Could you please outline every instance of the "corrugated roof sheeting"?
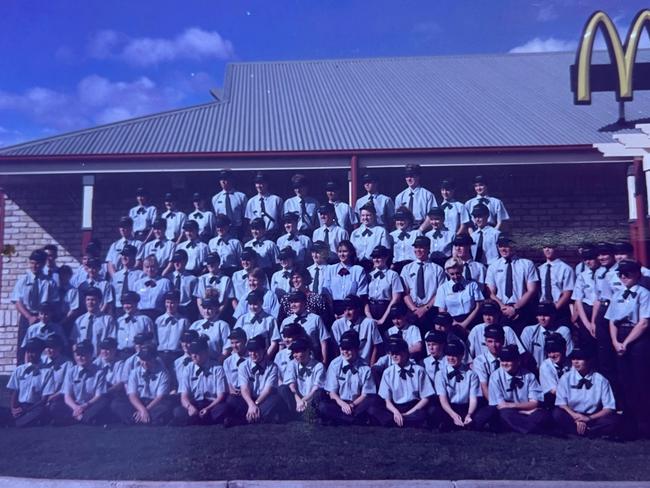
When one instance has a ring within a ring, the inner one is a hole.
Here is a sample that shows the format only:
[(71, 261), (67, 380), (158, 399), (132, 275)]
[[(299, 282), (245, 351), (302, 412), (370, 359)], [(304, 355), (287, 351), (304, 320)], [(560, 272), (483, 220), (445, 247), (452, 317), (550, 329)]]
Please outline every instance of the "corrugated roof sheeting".
[[(8, 156), (56, 156), (60, 155), (304, 151), (383, 149), (580, 145), (611, 140), (611, 133), (598, 131), (602, 127), (615, 122), (618, 116), (618, 106), (612, 93), (594, 94), (593, 106), (575, 106), (569, 88), (569, 67), (574, 61), (573, 53), (532, 54), (299, 61), (295, 62), (235, 63), (228, 67), (223, 101), (139, 118), (6, 148), (0, 154)], [(650, 116), (650, 93), (636, 92), (634, 102), (625, 104), (628, 120)], [(596, 53), (595, 60), (603, 63), (603, 53)], [(641, 52), (639, 58), (648, 58), (648, 52)]]

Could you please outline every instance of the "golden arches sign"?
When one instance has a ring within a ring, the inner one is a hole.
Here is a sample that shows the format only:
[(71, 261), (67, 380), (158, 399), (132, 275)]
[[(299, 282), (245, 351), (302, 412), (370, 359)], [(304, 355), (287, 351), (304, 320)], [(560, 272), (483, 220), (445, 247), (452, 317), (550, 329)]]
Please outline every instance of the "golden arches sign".
[[(575, 94), (575, 104), (590, 104), (592, 91), (615, 91), (617, 100), (622, 101), (632, 100), (634, 89), (650, 89), (650, 83), (647, 68), (650, 68), (647, 63), (636, 63), (636, 59), (640, 38), (644, 28), (650, 33), (650, 10), (646, 9), (637, 13), (628, 31), (625, 44), (623, 44), (614, 23), (606, 13), (598, 11), (593, 14), (586, 23), (579, 43), (575, 64), (572, 68), (572, 89)], [(609, 53), (611, 65), (592, 65), (592, 55), (595, 39), (598, 29), (602, 31)], [(635, 77), (635, 69), (643, 64), (643, 77), (639, 72)], [(594, 74), (601, 75), (597, 83), (592, 83)], [(595, 68), (608, 68), (599, 70), (595, 73)]]

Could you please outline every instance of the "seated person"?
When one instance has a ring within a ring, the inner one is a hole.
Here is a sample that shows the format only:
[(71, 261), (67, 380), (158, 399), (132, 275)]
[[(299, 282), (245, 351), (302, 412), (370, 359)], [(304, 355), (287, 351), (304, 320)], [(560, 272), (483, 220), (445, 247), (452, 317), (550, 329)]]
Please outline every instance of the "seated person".
[(317, 406), (321, 399), (325, 378), (325, 369), (323, 364), (315, 359), (311, 352), (311, 344), (308, 338), (302, 337), (292, 342), (288, 349), (291, 351), (293, 357), (285, 371), (283, 383), (279, 388), (279, 392), (286, 404), (289, 412), (299, 415), (303, 414), (309, 405)]
[(560, 378), (570, 370), (571, 365), (566, 356), (566, 340), (559, 334), (552, 334), (546, 337), (544, 349), (547, 358), (541, 363), (539, 370), (539, 379), (544, 395), (544, 406), (552, 409), (555, 404), (557, 386)]

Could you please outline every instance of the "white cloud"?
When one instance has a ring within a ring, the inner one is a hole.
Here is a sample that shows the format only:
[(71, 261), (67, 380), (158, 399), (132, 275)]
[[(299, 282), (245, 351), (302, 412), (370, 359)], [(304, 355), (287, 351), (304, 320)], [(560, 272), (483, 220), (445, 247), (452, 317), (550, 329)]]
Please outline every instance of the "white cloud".
[(569, 41), (558, 39), (552, 37), (544, 39), (536, 37), (526, 43), (511, 49), (509, 53), (525, 53), (548, 52), (575, 51), (577, 45), (577, 41)]
[(223, 38), (217, 31), (209, 31), (196, 27), (191, 27), (172, 39), (143, 37), (139, 38), (130, 38), (124, 34), (111, 30), (101, 30), (90, 41), (87, 51), (91, 57), (99, 59), (118, 59), (136, 66), (148, 66), (180, 60), (229, 59), (234, 56), (234, 48), (232, 42)]

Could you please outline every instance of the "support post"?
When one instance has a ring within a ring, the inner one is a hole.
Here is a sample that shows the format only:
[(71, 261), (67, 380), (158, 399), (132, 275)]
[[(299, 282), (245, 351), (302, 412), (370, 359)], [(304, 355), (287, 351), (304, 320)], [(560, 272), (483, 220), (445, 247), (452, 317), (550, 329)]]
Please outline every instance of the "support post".
[(350, 165), (349, 190), (349, 204), (353, 209), (357, 199), (358, 179), (358, 156), (354, 154), (351, 158)]
[(647, 210), (645, 202), (646, 188), (645, 181), (648, 175), (644, 170), (646, 166), (645, 158), (635, 158), (628, 171), (628, 193), (630, 216), (630, 240), (634, 248), (635, 254), (635, 258), (645, 266), (648, 264), (648, 223)]
[(94, 195), (95, 175), (84, 175), (82, 178), (82, 213), (81, 228), (82, 232), (81, 253), (85, 252), (85, 249), (92, 238), (93, 224), (93, 211)]

